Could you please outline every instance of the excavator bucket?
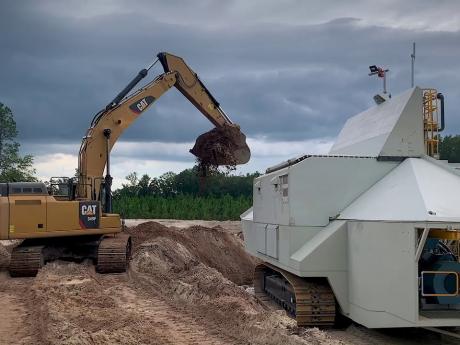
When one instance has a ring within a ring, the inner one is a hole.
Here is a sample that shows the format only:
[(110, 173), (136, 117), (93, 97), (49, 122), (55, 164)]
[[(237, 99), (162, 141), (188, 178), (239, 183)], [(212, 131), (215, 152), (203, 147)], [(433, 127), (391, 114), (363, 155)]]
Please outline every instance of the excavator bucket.
[(200, 135), (196, 140), (194, 147), (189, 151), (197, 157), (202, 165), (217, 166), (233, 166), (247, 163), (250, 158), (250, 150), (246, 142), (246, 137), (241, 131), (239, 126), (235, 124), (225, 124)]

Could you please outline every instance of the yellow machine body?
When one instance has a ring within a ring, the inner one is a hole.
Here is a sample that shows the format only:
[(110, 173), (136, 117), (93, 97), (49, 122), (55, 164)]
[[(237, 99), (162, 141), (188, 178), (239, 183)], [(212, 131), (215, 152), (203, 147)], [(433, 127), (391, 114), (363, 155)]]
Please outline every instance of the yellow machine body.
[(39, 183), (10, 183), (8, 184), (0, 184), (2, 191), (0, 195), (0, 239), (4, 240), (34, 238), (110, 234), (121, 232), (121, 222), (119, 214), (102, 214), (99, 201), (62, 201), (47, 193), (46, 185)]

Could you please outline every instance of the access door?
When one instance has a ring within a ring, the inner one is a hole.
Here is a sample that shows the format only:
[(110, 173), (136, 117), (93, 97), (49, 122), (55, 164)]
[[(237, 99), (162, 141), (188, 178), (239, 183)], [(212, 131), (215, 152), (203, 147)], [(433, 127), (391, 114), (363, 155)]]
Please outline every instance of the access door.
[(10, 195), (10, 215), (9, 234), (10, 238), (21, 238), (25, 236), (23, 235), (46, 231), (46, 196), (38, 195)]

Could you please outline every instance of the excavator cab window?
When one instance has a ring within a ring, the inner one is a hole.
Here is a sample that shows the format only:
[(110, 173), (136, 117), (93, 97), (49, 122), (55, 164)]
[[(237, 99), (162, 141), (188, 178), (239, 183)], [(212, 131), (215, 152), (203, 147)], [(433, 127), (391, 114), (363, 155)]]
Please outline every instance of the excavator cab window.
[(73, 178), (63, 177), (51, 177), (49, 187), (49, 194), (59, 198), (60, 199), (75, 200), (77, 187), (78, 183), (78, 179), (74, 177)]
[(54, 196), (64, 196), (68, 195), (68, 177), (52, 177), (50, 180), (50, 194)]

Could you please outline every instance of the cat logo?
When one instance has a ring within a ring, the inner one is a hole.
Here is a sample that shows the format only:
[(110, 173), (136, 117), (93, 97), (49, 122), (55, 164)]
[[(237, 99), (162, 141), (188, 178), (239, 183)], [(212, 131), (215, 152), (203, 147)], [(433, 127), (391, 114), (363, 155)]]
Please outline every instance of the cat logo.
[(81, 229), (95, 229), (99, 227), (100, 210), (100, 206), (99, 202), (89, 201), (81, 201), (79, 209), (79, 221)]
[(137, 101), (129, 106), (129, 107), (135, 114), (139, 114), (143, 112), (143, 111), (147, 109), (147, 107), (155, 101), (155, 98), (152, 96), (147, 96)]
[(86, 216), (91, 217), (96, 215), (96, 209), (97, 205), (82, 205), (81, 208), (81, 214)]

